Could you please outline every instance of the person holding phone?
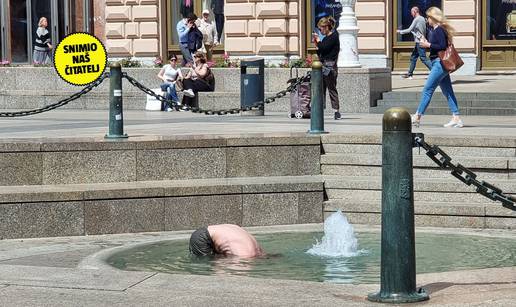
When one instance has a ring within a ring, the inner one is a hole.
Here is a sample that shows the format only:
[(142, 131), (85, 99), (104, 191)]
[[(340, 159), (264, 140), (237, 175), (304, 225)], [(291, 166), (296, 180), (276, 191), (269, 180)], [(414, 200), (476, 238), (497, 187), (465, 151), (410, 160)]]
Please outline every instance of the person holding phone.
[(325, 102), (326, 92), (327, 88), (329, 93), (332, 107), (334, 111), (334, 119), (337, 120), (341, 118), (338, 94), (336, 86), (338, 74), (337, 61), (340, 49), (340, 42), (338, 33), (334, 31), (335, 21), (332, 17), (325, 17), (320, 19), (317, 25), (320, 32), (325, 37), (321, 39), (318, 34), (314, 32), (312, 35), (312, 39), (317, 49), (317, 54), (323, 65), (323, 96)]
[(419, 7), (415, 6), (411, 8), (411, 14), (414, 18), (409, 28), (401, 30), (397, 30), (397, 33), (401, 34), (405, 34), (412, 33), (414, 36), (415, 45), (411, 55), (409, 69), (407, 73), (402, 76), (402, 78), (407, 79), (412, 79), (413, 74), (416, 64), (418, 58), (420, 58), (424, 65), (430, 70), (432, 66), (431, 62), (426, 56), (426, 49), (420, 46), (420, 39), (426, 36), (426, 23), (425, 18), (420, 15)]

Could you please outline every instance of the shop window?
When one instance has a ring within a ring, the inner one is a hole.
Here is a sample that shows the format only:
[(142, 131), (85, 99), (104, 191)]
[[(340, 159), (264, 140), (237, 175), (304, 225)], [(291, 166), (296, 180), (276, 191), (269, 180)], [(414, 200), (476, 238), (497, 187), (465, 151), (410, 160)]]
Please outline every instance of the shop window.
[(487, 5), (486, 40), (516, 40), (516, 0), (487, 0)]
[[(396, 15), (397, 13), (397, 29), (407, 29), (412, 22), (413, 18), (411, 14), (411, 8), (415, 6), (419, 8), (421, 16), (426, 17), (426, 10), (431, 7), (435, 7), (442, 8), (442, 0), (397, 0)], [(413, 42), (414, 40), (413, 35), (410, 33), (405, 35), (397, 34), (397, 42)]]
[(306, 41), (307, 39), (309, 49), (315, 48), (312, 42), (311, 34), (315, 32), (319, 35), (321, 35), (317, 27), (317, 24), (321, 18), (331, 16), (336, 20), (335, 30), (338, 26), (339, 21), (342, 11), (342, 4), (337, 0), (312, 0), (307, 2), (307, 20), (311, 20), (307, 23), (306, 36)]

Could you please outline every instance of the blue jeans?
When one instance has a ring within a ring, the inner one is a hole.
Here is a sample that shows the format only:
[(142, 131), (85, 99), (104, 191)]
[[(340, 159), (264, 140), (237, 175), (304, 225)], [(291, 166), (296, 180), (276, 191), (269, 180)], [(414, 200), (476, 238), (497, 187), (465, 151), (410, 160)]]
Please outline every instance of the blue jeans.
[(459, 115), (459, 111), (457, 101), (452, 87), (451, 80), (449, 73), (442, 67), (440, 59), (436, 58), (437, 59), (432, 60), (432, 67), (425, 84), (423, 90), (421, 100), (418, 108), (416, 113), (423, 115), (429, 104), (431, 100), (433, 94), (437, 86), (440, 86), (443, 94), (446, 98), (448, 103), (449, 108), (453, 115)]
[[(166, 98), (173, 101), (178, 102), (178, 98), (175, 86), (176, 85), (170, 82), (166, 82), (160, 85), (162, 91), (166, 92)], [(167, 105), (167, 107), (172, 107), (169, 105)]]
[(186, 43), (180, 43), (179, 45), (181, 53), (183, 57), (182, 62), (182, 66), (184, 66), (188, 63), (192, 63), (193, 62), (193, 58), (188, 48), (188, 44)]
[(432, 66), (432, 64), (430, 60), (426, 57), (426, 52), (425, 48), (420, 47), (419, 43), (416, 43), (411, 55), (410, 62), (409, 70), (408, 71), (408, 75), (412, 75), (414, 70), (416, 66), (417, 59), (420, 58), (424, 65), (426, 65), (429, 70), (431, 70)]

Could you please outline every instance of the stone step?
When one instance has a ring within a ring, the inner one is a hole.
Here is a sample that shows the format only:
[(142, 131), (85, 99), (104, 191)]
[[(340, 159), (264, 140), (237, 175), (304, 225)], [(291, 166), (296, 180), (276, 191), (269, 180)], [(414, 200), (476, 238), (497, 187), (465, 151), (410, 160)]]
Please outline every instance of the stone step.
[[(516, 108), (516, 100), (512, 99), (513, 100), (458, 100), (459, 106), (461, 108), (470, 108), (474, 107), (481, 108)], [(417, 107), (420, 101), (421, 100), (417, 100), (402, 98), (404, 99), (386, 99), (378, 100), (377, 103), (378, 106), (385, 106), (392, 107), (401, 105), (406, 106), (413, 107)], [(448, 107), (446, 99), (433, 96), (430, 105), (432, 107), (439, 107), (443, 108)]]
[[(433, 145), (455, 147), (466, 147), (509, 148), (513, 150), (516, 148), (516, 137), (509, 137), (499, 136), (495, 137), (491, 136), (439, 136), (425, 135), (425, 140), (428, 144)], [(327, 144), (380, 145), (381, 145), (382, 139), (381, 133), (373, 134), (342, 133), (336, 134), (330, 134), (321, 135), (321, 141), (324, 147)]]
[[(0, 92), (0, 109), (7, 110), (20, 110), (40, 108), (57, 102), (70, 96), (73, 92), (49, 92), (42, 94), (35, 94), (31, 92), (21, 91)], [(198, 100), (199, 107), (203, 109), (220, 110), (236, 108), (240, 108), (241, 103), (240, 92), (200, 92)], [(109, 110), (109, 97), (107, 91), (103, 92), (99, 89), (97, 89), (62, 107), (63, 109)], [(123, 108), (129, 110), (144, 110), (147, 97), (145, 93), (132, 90), (124, 90), (123, 95)], [(280, 112), (285, 112), (286, 116), (290, 111), (290, 93), (265, 106), (265, 111)], [(272, 97), (277, 93), (273, 92), (265, 92), (265, 98)], [(332, 108), (327, 108), (326, 113), (331, 114)], [(182, 99), (182, 93), (179, 93), (179, 99)]]
[[(500, 203), (493, 202), (487, 203), (452, 202), (432, 202), (422, 201), (415, 199), (414, 202), (414, 213), (417, 215), (436, 215), (467, 216), (480, 216), (503, 217), (510, 217), (516, 219), (516, 212), (503, 207)], [(337, 199), (335, 200), (329, 200), (324, 202), (324, 210), (333, 212), (339, 210), (344, 212), (363, 213), (381, 213), (381, 201), (378, 200), (359, 202), (348, 201)]]
[[(454, 92), (458, 100), (475, 101), (507, 100), (512, 101), (516, 100), (513, 93), (489, 92)], [(382, 95), (382, 100), (398, 100), (403, 99), (414, 100), (419, 101), (422, 95), (422, 91), (392, 91), (388, 92), (384, 92)], [(442, 99), (444, 102), (444, 97), (438, 89), (434, 94), (433, 99)]]
[[(468, 168), (474, 169), (503, 170), (510, 172), (516, 172), (516, 157), (483, 157), (481, 158), (469, 156), (453, 156), (451, 161), (456, 164), (460, 164)], [(370, 155), (366, 154), (352, 154), (328, 153), (321, 156), (321, 165), (347, 165), (382, 166), (382, 156), (379, 154), (374, 154)], [(438, 168), (437, 164), (433, 161), (425, 154), (417, 154), (413, 156), (413, 166), (415, 167)]]
[[(516, 229), (516, 214), (512, 211), (506, 209), (497, 204), (485, 205), (471, 204), (467, 205), (442, 203), (436, 202), (430, 203), (420, 202), (416, 202), (414, 208), (415, 212), (414, 221), (416, 227), (428, 226), (433, 227), (474, 228), (511, 229)], [(358, 224), (381, 225), (381, 214), (380, 205), (376, 203), (368, 204), (356, 203), (343, 203), (340, 201), (327, 201), (324, 204), (325, 209), (324, 214), (325, 219), (334, 212), (339, 209), (343, 212), (351, 224)]]
[[(333, 175), (356, 176), (381, 176), (382, 172), (382, 168), (378, 166), (348, 165), (321, 165), (321, 175)], [(482, 180), (503, 179), (508, 180), (513, 179), (516, 185), (516, 170), (511, 171), (505, 170), (498, 170), (470, 169), (478, 176), (477, 179)], [(449, 170), (445, 170), (436, 168), (424, 168), (414, 167), (413, 171), (413, 175), (415, 179), (426, 178), (453, 178)]]
[[(466, 156), (482, 158), (485, 157), (499, 157), (516, 158), (516, 148), (481, 147), (467, 147), (445, 146), (440, 146), (441, 149), (454, 159), (458, 156)], [(341, 154), (362, 154), (381, 155), (382, 148), (382, 144), (333, 144), (323, 143), (323, 149), (326, 154), (336, 153)], [(414, 148), (413, 151), (414, 156), (419, 155), (420, 151), (418, 148)], [(425, 151), (421, 150), (421, 155), (423, 155)]]
[[(493, 204), (494, 202), (487, 198), (477, 193), (471, 192), (446, 192), (424, 191), (414, 191), (414, 198), (416, 201), (427, 202), (442, 202), (474, 204)], [(341, 189), (332, 189), (326, 188), (326, 193), (329, 200), (340, 200), (353, 203), (360, 202), (380, 202), (382, 191), (380, 190)]]
[[(325, 175), (325, 188), (327, 191), (332, 189), (353, 190), (381, 190), (381, 177), (361, 176), (339, 176)], [(455, 193), (459, 192), (464, 193), (476, 193), (472, 186), (468, 186), (453, 177), (451, 178), (416, 178), (414, 181), (414, 191), (421, 192), (444, 192)], [(493, 179), (488, 181), (489, 183), (494, 185), (501, 189), (505, 193), (512, 194), (516, 194), (516, 180)]]
[(68, 139), (43, 139), (32, 142), (20, 140), (5, 140), (0, 143), (0, 166), (4, 174), (0, 178), (0, 185), (35, 185), (48, 184), (129, 182), (136, 181), (242, 177), (320, 175), (320, 137), (302, 133), (264, 137), (263, 135), (227, 136), (208, 135), (195, 138), (184, 136), (132, 137), (127, 140), (116, 142), (101, 137)]
[(248, 226), (306, 223), (322, 223), (323, 182), (320, 176), (279, 176), (263, 178), (251, 177), (223, 179), (219, 178), (211, 179), (169, 180), (121, 183), (48, 185), (32, 186), (0, 186), (0, 239), (17, 238), (85, 235), (117, 233), (194, 229), (202, 225), (225, 223), (231, 223)]
[[(499, 107), (501, 108), (481, 107), (465, 107), (459, 104), (461, 115), (466, 116), (511, 116), (516, 115), (516, 108), (514, 107), (507, 108)], [(396, 103), (391, 106), (381, 105), (376, 106), (378, 107), (370, 107), (370, 114), (382, 114), (393, 106), (406, 108), (410, 113), (415, 113), (417, 109), (417, 105), (409, 104)], [(430, 104), (430, 105), (425, 112), (426, 115), (449, 115), (450, 111), (448, 107), (440, 107)]]

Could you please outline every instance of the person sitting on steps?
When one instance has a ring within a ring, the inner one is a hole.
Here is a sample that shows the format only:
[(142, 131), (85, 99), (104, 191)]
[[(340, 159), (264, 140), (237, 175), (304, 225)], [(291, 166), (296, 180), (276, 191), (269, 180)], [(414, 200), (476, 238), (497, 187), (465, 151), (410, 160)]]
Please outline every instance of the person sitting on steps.
[[(182, 80), (183, 76), (180, 68), (177, 67), (177, 56), (174, 54), (172, 54), (169, 59), (170, 64), (164, 65), (158, 74), (159, 79), (164, 80), (160, 87), (162, 91), (166, 93), (167, 100), (172, 101), (176, 103), (179, 101), (177, 94), (176, 86), (176, 82)], [(172, 111), (172, 105), (168, 102), (163, 108), (168, 112)]]
[(195, 105), (196, 97), (198, 92), (210, 92), (214, 91), (215, 85), (215, 79), (213, 74), (211, 70), (206, 63), (206, 59), (204, 53), (198, 51), (193, 56), (194, 61), (193, 65), (190, 69), (185, 78), (183, 82), (183, 94), (184, 94), (182, 102), (184, 106), (183, 108), (190, 107), (198, 107)]

